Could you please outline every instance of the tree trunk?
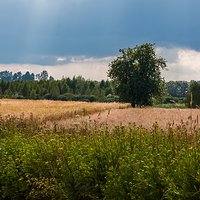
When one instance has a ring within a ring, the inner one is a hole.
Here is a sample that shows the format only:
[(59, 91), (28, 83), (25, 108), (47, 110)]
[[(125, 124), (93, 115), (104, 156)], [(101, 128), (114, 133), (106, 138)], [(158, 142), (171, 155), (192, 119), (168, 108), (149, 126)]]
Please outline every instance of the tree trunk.
[(132, 102), (131, 105), (134, 109), (136, 106), (135, 102)]

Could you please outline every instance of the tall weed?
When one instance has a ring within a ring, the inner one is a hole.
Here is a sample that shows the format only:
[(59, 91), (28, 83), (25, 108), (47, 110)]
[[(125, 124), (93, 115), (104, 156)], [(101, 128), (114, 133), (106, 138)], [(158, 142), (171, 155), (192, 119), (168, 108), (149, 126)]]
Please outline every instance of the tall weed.
[(90, 124), (84, 124), (69, 129), (57, 130), (48, 130), (46, 126), (40, 124), (33, 117), (28, 120), (21, 118), (8, 117), (6, 120), (1, 118), (0, 129), (0, 199), (75, 199), (79, 200), (90, 199), (154, 199), (200, 199), (200, 148), (199, 144), (200, 140), (200, 132), (190, 123), (181, 123), (179, 126), (169, 125), (168, 130), (162, 130), (156, 122), (151, 129), (145, 129), (134, 124), (127, 126), (117, 126), (113, 128), (108, 128), (107, 126), (97, 127)]

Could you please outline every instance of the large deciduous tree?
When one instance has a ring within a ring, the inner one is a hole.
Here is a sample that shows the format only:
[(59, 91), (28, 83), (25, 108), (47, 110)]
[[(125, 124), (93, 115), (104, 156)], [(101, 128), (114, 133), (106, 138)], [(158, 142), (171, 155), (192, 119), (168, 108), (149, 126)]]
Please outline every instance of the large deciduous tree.
[(155, 44), (146, 43), (132, 48), (123, 49), (119, 49), (122, 54), (109, 64), (109, 68), (108, 75), (115, 83), (116, 91), (122, 101), (131, 103), (133, 107), (137, 104), (138, 106), (145, 105), (151, 105), (152, 97), (159, 96), (161, 95), (163, 86), (164, 84), (164, 80), (161, 76), (161, 69), (166, 68), (166, 60), (161, 57), (157, 57), (155, 50)]

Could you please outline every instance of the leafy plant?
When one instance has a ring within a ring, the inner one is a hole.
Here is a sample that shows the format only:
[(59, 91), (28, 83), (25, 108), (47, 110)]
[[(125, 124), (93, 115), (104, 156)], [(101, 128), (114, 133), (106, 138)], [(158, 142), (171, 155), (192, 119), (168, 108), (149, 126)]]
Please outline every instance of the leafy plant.
[(78, 127), (54, 132), (46, 128), (42, 128), (34, 132), (30, 126), (28, 130), (27, 122), (22, 119), (14, 118), (10, 117), (9, 119), (1, 119), (0, 128), (0, 195), (1, 199), (76, 199), (80, 200), (89, 199), (175, 199), (199, 199), (200, 177), (199, 171), (200, 155), (200, 149), (199, 145), (200, 137), (200, 133), (195, 124), (183, 123), (177, 126), (169, 126), (167, 130), (161, 130), (156, 122), (150, 130), (139, 127), (133, 124), (128, 126), (116, 126), (111, 129), (106, 126), (98, 127), (88, 125), (83, 127)]

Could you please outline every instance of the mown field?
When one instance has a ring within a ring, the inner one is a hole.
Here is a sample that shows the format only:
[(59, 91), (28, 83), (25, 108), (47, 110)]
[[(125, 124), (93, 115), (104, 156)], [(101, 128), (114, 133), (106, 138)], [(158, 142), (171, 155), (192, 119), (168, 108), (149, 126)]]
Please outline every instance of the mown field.
[(149, 200), (160, 199), (200, 199), (200, 153), (199, 110), (146, 108), (140, 109), (127, 108), (128, 104), (109, 104), (42, 101), (8, 100), (2, 99), (0, 105), (0, 199), (75, 199), (79, 200), (90, 199), (145, 199)]

